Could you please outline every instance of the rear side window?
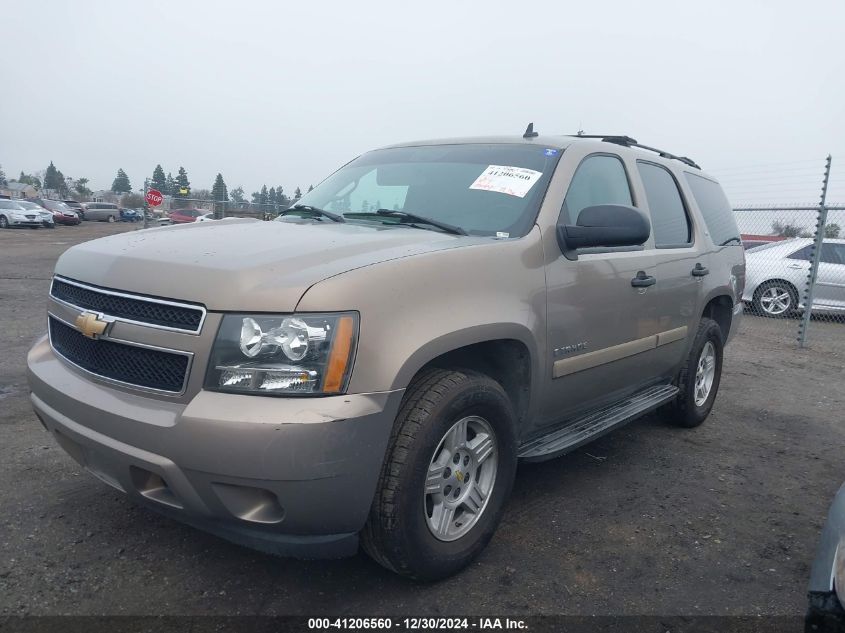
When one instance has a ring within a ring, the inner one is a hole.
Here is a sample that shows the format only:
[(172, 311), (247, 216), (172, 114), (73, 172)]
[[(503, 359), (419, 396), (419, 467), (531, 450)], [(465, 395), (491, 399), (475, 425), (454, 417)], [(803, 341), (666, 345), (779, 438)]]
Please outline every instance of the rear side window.
[(732, 208), (720, 185), (713, 181), (693, 173), (685, 172), (685, 177), (703, 217), (712, 241), (718, 246), (727, 244), (734, 240), (738, 243), (740, 236)]
[(822, 244), (820, 261), (824, 263), (841, 264), (845, 264), (845, 245), (826, 242)]
[(789, 259), (802, 260), (806, 261), (810, 261), (810, 253), (813, 245), (808, 245), (794, 252), (788, 256)]
[(656, 248), (689, 245), (691, 233), (686, 210), (675, 180), (669, 171), (664, 168), (652, 163), (638, 161), (638, 168), (645, 190), (652, 223), (652, 229)]
[(622, 162), (618, 157), (607, 155), (593, 155), (584, 159), (575, 172), (564, 201), (562, 212), (562, 220), (567, 224), (576, 224), (580, 211), (587, 207), (603, 204), (611, 204), (632, 205), (632, 198), (628, 179)]

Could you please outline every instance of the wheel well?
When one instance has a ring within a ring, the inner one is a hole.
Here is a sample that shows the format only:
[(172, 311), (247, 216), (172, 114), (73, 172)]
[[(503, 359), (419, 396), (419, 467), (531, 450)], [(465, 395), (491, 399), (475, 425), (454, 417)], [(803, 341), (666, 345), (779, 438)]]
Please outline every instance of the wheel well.
[(754, 291), (754, 295), (756, 296), (758, 292), (769, 284), (775, 283), (782, 284), (790, 288), (795, 291), (797, 298), (798, 292), (796, 286), (791, 282), (787, 280), (778, 278), (774, 278), (772, 279), (768, 279), (760, 283)]
[(730, 297), (726, 295), (722, 295), (712, 298), (705, 307), (702, 316), (714, 320), (719, 326), (722, 333), (723, 340), (726, 339), (730, 329), (733, 313), (733, 303)]
[(531, 362), (529, 349), (520, 341), (507, 339), (482, 342), (455, 349), (431, 360), (420, 371), (432, 367), (448, 369), (470, 369), (484, 374), (497, 381), (509, 396), (519, 423), (524, 420), (527, 413), (530, 396), (531, 374)]

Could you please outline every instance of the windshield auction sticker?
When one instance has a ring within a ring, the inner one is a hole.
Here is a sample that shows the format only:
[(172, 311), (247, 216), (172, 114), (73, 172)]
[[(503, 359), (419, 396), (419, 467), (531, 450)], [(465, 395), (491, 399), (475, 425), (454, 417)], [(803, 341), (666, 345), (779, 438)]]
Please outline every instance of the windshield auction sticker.
[(542, 176), (542, 172), (535, 171), (530, 169), (510, 166), (489, 165), (482, 173), (468, 188), (473, 189), (498, 192), (517, 197), (522, 198), (528, 193), (535, 182)]

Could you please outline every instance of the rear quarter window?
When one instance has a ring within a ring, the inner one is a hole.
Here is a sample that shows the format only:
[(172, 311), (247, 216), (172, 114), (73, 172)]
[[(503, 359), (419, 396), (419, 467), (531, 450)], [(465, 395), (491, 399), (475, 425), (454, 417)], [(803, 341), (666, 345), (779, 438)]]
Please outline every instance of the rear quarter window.
[(713, 243), (717, 245), (724, 245), (729, 243), (733, 240), (739, 240), (740, 236), (732, 208), (720, 185), (716, 182), (702, 176), (685, 171), (685, 177), (703, 217)]

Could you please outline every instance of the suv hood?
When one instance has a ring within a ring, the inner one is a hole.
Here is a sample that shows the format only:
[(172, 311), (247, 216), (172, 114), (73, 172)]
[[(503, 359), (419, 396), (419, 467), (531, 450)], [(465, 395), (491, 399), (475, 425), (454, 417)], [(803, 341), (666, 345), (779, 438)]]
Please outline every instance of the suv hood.
[(323, 222), (267, 222), (249, 219), (233, 219), (142, 230), (94, 240), (68, 249), (57, 261), (56, 274), (103, 287), (204, 304), (209, 310), (266, 311), (288, 312), (294, 310), (300, 298), (311, 285), (342, 272), (394, 259), (482, 242), (490, 238), (457, 236), (409, 227), (389, 227)]

